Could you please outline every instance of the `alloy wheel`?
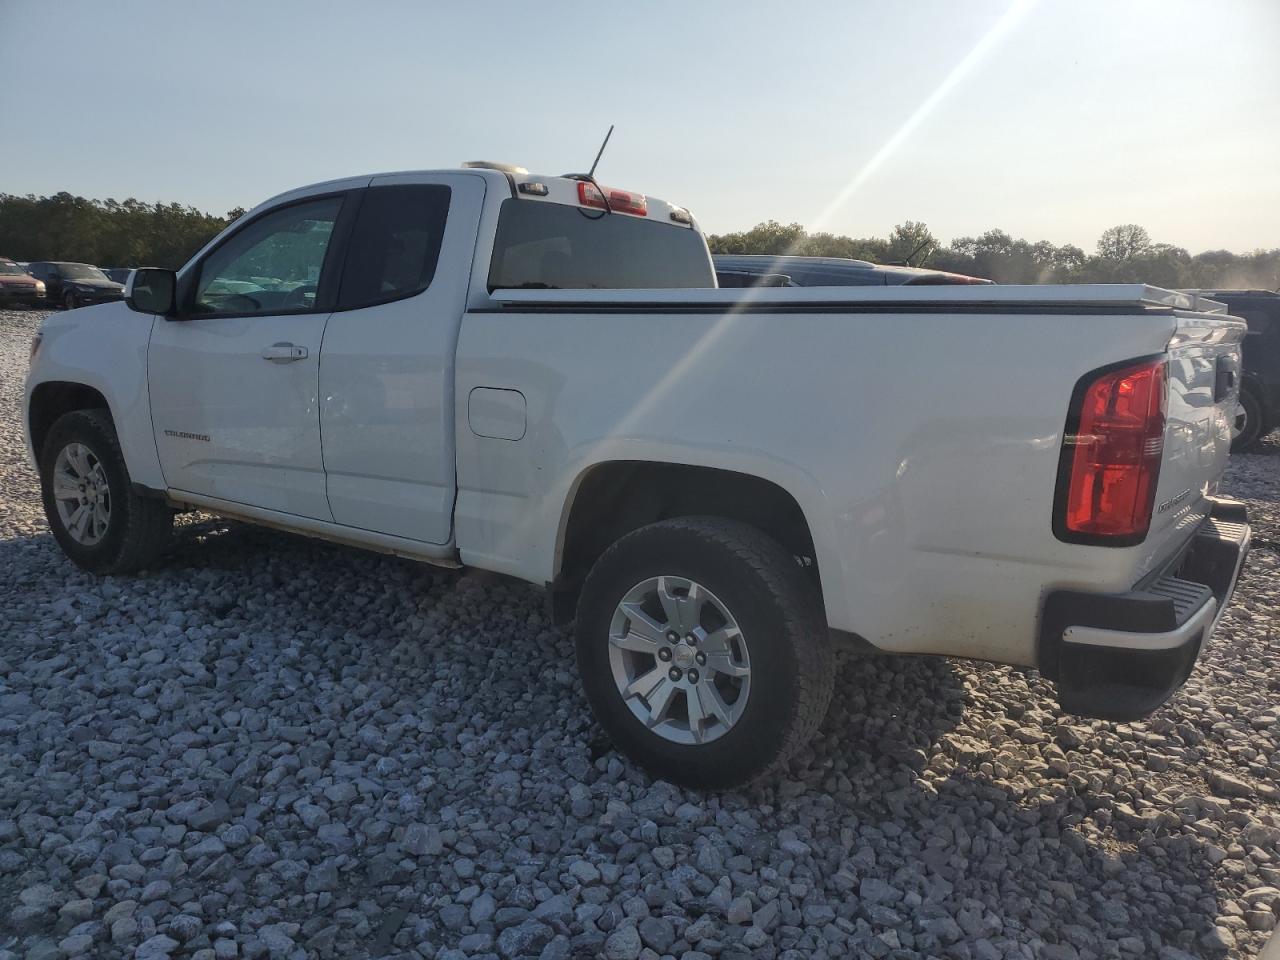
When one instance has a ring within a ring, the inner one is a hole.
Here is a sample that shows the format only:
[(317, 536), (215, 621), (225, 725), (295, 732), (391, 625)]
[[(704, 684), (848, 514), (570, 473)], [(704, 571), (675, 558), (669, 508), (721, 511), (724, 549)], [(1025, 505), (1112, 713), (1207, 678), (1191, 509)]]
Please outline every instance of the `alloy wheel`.
[(1231, 437), (1234, 441), (1246, 432), (1248, 428), (1248, 412), (1247, 408), (1243, 403), (1237, 402), (1235, 413), (1232, 423)]
[(87, 546), (99, 543), (109, 527), (111, 511), (111, 494), (103, 463), (85, 444), (74, 442), (68, 444), (59, 452), (55, 461), (53, 477), (53, 493), (59, 518), (69, 535), (77, 542)]
[(746, 641), (732, 613), (716, 595), (692, 579), (670, 576), (650, 577), (631, 588), (617, 605), (610, 627), (610, 665), (617, 690), (634, 716), (656, 734), (671, 742), (696, 745), (711, 742), (726, 734), (741, 718), (750, 694), (751, 668)]

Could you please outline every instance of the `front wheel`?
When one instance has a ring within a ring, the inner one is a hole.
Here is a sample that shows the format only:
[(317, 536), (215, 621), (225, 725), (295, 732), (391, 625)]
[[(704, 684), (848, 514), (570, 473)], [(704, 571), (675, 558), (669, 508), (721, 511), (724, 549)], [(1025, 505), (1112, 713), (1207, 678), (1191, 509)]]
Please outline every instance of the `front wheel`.
[(584, 688), (597, 718), (621, 750), (659, 777), (691, 786), (723, 788), (757, 779), (776, 770), (811, 737), (824, 716), (832, 694), (834, 661), (818, 592), (783, 547), (754, 527), (723, 518), (693, 517), (663, 521), (637, 530), (618, 541), (595, 564), (585, 583), (578, 607), (577, 657)]
[(74, 292), (69, 291), (65, 294), (63, 302), (65, 309), (70, 310), (76, 309), (79, 305), (77, 298)]
[(43, 445), (40, 461), (41, 490), (44, 509), (54, 537), (66, 555), (81, 568), (100, 574), (132, 572), (147, 565), (159, 556), (171, 537), (172, 512), (163, 500), (139, 496), (133, 490), (112, 420), (104, 410), (83, 410), (65, 414), (52, 425)]

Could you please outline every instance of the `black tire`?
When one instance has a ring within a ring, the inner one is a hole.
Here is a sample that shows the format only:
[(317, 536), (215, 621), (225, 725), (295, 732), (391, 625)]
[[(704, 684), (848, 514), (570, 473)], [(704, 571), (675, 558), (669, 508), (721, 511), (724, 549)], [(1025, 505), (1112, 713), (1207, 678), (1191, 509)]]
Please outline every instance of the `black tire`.
[(64, 297), (63, 304), (65, 309), (70, 310), (76, 309), (79, 305), (74, 292), (68, 291)]
[[(173, 512), (163, 500), (134, 494), (112, 420), (106, 410), (72, 411), (60, 417), (51, 427), (43, 445), (40, 458), (40, 474), (43, 505), (52, 533), (65, 554), (82, 569), (98, 574), (130, 573), (149, 565), (164, 551), (171, 538)], [(67, 528), (58, 512), (53, 489), (54, 468), (59, 453), (70, 443), (82, 443), (102, 465), (109, 491), (110, 513), (106, 528), (97, 543), (86, 544), (77, 540)]]
[[(588, 576), (579, 599), (576, 642), (578, 664), (585, 691), (596, 717), (620, 750), (658, 777), (694, 787), (725, 788), (760, 779), (778, 770), (794, 752), (808, 742), (825, 715), (833, 690), (834, 658), (819, 594), (788, 551), (756, 528), (737, 521), (713, 517), (689, 517), (663, 521), (642, 528), (620, 539), (599, 558)], [(630, 710), (615, 682), (609, 659), (609, 632), (616, 608), (628, 591), (646, 578), (669, 575), (697, 581), (724, 603), (738, 623), (751, 662), (750, 691), (740, 717), (719, 738), (698, 744), (675, 743), (656, 734)]]
[(1255, 445), (1268, 432), (1262, 405), (1255, 392), (1247, 387), (1243, 387), (1239, 395), (1239, 401), (1243, 411), (1243, 426), (1240, 433), (1233, 439), (1231, 448), (1233, 453), (1245, 452)]

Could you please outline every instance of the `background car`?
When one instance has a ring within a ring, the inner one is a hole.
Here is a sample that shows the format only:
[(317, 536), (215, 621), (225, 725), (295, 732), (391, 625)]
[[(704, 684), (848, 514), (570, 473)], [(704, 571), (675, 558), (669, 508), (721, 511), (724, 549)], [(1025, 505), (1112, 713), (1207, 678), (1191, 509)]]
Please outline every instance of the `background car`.
[(1280, 292), (1261, 290), (1228, 290), (1197, 290), (1206, 297), (1225, 303), (1231, 314), (1245, 320), (1250, 328), (1242, 344), (1243, 372), (1240, 393), (1240, 402), (1234, 427), (1233, 451), (1239, 452), (1251, 448), (1280, 425)]
[[(988, 284), (990, 280), (942, 271), (894, 265), (882, 265), (860, 260), (822, 257), (720, 254), (712, 257), (719, 285), (723, 287), (768, 286), (826, 286)], [(760, 283), (747, 282), (752, 276), (761, 277)]]
[(123, 299), (123, 285), (110, 279), (98, 268), (89, 264), (70, 262), (37, 261), (29, 264), (30, 274), (45, 284), (48, 301), (72, 309), (81, 306)]
[(717, 285), (721, 288), (774, 287), (791, 287), (798, 286), (787, 274), (763, 273), (755, 273), (748, 271), (716, 269)]
[(0, 305), (18, 304), (32, 306), (44, 305), (46, 299), (46, 292), (44, 284), (27, 273), (21, 264), (0, 256)]
[(134, 268), (120, 267), (112, 267), (110, 268), (102, 268), (102, 272), (111, 280), (118, 283), (123, 284), (127, 283), (128, 278)]

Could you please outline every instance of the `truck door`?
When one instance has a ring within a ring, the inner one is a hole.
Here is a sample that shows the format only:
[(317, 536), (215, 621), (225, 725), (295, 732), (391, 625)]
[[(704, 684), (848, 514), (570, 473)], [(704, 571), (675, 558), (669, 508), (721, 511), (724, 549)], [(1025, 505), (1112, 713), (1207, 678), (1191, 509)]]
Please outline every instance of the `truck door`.
[(315, 519), (330, 520), (322, 463), (317, 385), (322, 334), (334, 297), (338, 272), (336, 235), (342, 232), (342, 210), (353, 202), (348, 191), (297, 200), (254, 217), (206, 254), (184, 277), (180, 318), (156, 323), (149, 346), (148, 381), (157, 449), (167, 485), (172, 489)]
[(334, 313), (327, 322), (319, 372), (320, 423), (329, 508), (336, 523), (431, 543), (447, 543), (452, 537), (452, 510), (456, 492), (454, 453), (454, 365), (458, 332), (465, 304), (485, 188), (483, 178), (462, 174), (407, 174), (376, 177), (361, 195)]

